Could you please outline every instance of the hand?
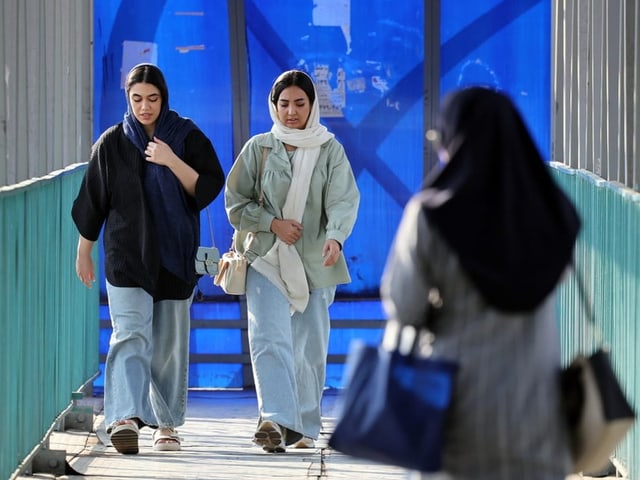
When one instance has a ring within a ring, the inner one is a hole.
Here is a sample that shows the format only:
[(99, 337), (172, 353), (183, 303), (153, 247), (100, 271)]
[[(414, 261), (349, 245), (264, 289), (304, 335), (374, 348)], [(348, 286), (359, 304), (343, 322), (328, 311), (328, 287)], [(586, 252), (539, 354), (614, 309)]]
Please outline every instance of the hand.
[(271, 226), (271, 231), (283, 242), (288, 245), (294, 244), (302, 235), (302, 225), (298, 222), (294, 220), (284, 219), (273, 219)]
[(76, 258), (76, 272), (78, 277), (81, 281), (87, 288), (91, 288), (93, 283), (95, 282), (94, 268), (93, 261), (90, 255), (86, 255), (78, 254)]
[(333, 239), (329, 239), (324, 243), (322, 254), (324, 259), (323, 266), (327, 267), (332, 266), (336, 263), (339, 257), (341, 251), (341, 247), (338, 241)]
[(146, 159), (153, 163), (169, 167), (170, 165), (177, 157), (174, 153), (169, 145), (155, 136), (153, 140), (149, 142), (145, 150)]

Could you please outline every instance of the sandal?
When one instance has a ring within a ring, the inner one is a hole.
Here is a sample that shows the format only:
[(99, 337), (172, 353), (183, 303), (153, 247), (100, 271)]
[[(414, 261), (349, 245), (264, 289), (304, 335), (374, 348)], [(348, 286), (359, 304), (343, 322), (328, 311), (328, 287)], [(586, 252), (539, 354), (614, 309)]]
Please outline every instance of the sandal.
[(179, 451), (181, 448), (181, 441), (176, 429), (171, 427), (158, 427), (153, 434), (153, 451)]
[(314, 439), (311, 438), (306, 436), (302, 436), (304, 437), (302, 438), (293, 444), (292, 448), (303, 449), (308, 449), (315, 448), (315, 443)]
[(126, 454), (137, 454), (139, 451), (138, 441), (139, 435), (139, 429), (136, 421), (131, 419), (126, 419), (115, 422), (110, 429), (110, 439), (113, 446), (119, 453)]
[(269, 421), (262, 421), (255, 433), (253, 442), (257, 445), (262, 447), (265, 452), (270, 453), (282, 453), (286, 452), (285, 441), (286, 430), (277, 423)]

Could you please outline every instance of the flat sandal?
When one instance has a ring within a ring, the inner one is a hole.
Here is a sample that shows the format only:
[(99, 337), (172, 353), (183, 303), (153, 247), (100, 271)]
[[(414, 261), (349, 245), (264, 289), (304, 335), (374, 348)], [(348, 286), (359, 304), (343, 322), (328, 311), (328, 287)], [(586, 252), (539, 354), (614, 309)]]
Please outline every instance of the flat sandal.
[(117, 421), (110, 429), (110, 439), (113, 446), (119, 453), (126, 454), (137, 454), (139, 451), (138, 441), (139, 437), (139, 429), (136, 421), (131, 419)]
[(153, 433), (153, 451), (179, 451), (181, 448), (181, 440), (176, 429), (171, 427), (158, 427)]

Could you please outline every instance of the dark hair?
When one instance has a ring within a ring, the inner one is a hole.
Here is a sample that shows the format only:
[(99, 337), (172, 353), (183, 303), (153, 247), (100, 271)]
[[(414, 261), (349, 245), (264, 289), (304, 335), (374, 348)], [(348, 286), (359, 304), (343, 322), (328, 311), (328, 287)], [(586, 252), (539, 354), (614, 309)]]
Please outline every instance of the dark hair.
[(130, 89), (134, 85), (140, 83), (146, 83), (151, 84), (158, 88), (164, 105), (168, 106), (169, 101), (168, 94), (168, 88), (162, 71), (156, 66), (152, 64), (144, 63), (135, 66), (131, 69), (126, 78), (125, 87), (125, 91), (128, 99)]
[(275, 81), (271, 91), (271, 101), (275, 106), (283, 90), (291, 86), (296, 86), (302, 89), (306, 94), (311, 104), (313, 104), (315, 100), (315, 93), (314, 84), (310, 76), (304, 72), (297, 70), (290, 70), (281, 74)]

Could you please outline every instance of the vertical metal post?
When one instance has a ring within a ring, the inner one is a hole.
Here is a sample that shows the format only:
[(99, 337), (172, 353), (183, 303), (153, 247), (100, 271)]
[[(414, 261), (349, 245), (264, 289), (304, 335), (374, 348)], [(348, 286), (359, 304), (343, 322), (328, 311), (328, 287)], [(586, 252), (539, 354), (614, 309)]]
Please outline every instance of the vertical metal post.
[[(439, 108), (440, 96), (440, 0), (424, 0), (424, 7), (424, 116), (425, 134), (427, 130), (435, 127)], [(437, 164), (438, 160), (436, 153), (428, 141), (423, 136), (424, 154), (424, 172), (428, 172)]]
[[(246, 31), (246, 25), (244, 0), (228, 0), (229, 30), (230, 39), (231, 81), (233, 86), (232, 93), (232, 104), (233, 158), (237, 157), (242, 147), (250, 135), (250, 107)], [(246, 301), (243, 295), (239, 300), (240, 301), (242, 345), (242, 353), (249, 359), (249, 349), (248, 342)], [(251, 363), (248, 359), (243, 365), (243, 388), (252, 388), (254, 384)]]
[(250, 131), (249, 107), (250, 103), (249, 98), (248, 64), (246, 44), (246, 28), (244, 0), (228, 0), (230, 63), (232, 88), (232, 113), (233, 151), (234, 158), (238, 155), (244, 143), (248, 140)]

